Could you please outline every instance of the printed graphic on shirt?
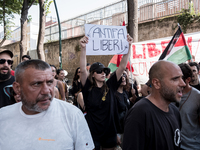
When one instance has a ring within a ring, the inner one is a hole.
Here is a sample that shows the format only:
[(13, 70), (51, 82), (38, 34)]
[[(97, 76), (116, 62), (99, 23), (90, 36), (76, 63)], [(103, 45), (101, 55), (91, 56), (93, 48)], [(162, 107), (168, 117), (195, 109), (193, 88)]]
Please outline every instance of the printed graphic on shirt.
[(175, 131), (174, 138), (174, 142), (176, 146), (180, 146), (179, 145), (181, 141), (181, 133), (179, 129), (176, 129)]

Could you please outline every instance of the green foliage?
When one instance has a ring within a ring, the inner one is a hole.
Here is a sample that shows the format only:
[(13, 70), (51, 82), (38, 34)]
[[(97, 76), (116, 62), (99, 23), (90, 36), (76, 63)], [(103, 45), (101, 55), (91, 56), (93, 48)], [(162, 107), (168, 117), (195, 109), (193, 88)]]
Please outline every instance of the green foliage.
[(78, 42), (75, 47), (75, 51), (78, 52), (80, 51), (80, 47)]
[(32, 18), (31, 14), (30, 16), (29, 14), (27, 19), (29, 23), (30, 21), (31, 23)]
[(44, 4), (45, 6), (44, 5), (45, 10), (44, 8), (46, 16), (50, 13), (51, 13), (49, 9), (51, 4), (53, 1), (52, 0), (48, 2), (48, 0), (45, 0)]
[(12, 22), (15, 17), (14, 18), (14, 14), (20, 14), (20, 10), (22, 6), (22, 2), (18, 0), (2, 0), (4, 1), (0, 1), (0, 25), (4, 26), (7, 29), (3, 32), (5, 32), (5, 38), (8, 39), (9, 39), (11, 34), (11, 30), (10, 30), (13, 25), (14, 27), (14, 23)]
[(189, 26), (190, 25), (196, 21), (200, 21), (200, 13), (195, 13), (194, 7), (192, 2), (191, 4), (190, 2), (189, 7), (189, 9), (182, 9), (182, 11), (181, 11), (179, 16), (178, 14), (177, 21), (181, 26), (184, 33), (186, 33), (187, 29)]

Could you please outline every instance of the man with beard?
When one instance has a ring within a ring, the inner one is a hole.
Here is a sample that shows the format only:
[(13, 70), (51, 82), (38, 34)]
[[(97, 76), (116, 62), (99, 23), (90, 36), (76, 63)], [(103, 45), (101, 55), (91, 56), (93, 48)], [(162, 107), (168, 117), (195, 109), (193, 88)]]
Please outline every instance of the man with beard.
[(162, 60), (157, 62), (150, 68), (149, 75), (149, 79), (152, 87), (152, 91), (147, 97), (142, 99), (135, 104), (130, 110), (127, 115), (125, 121), (124, 131), (123, 150), (132, 150), (130, 149), (139, 150), (180, 150), (180, 134), (181, 124), (180, 115), (178, 109), (170, 102), (180, 101), (182, 95), (182, 91), (185, 84), (182, 78), (182, 72), (178, 65), (174, 64), (174, 63)]
[(191, 86), (199, 90), (200, 91), (199, 75), (199, 65), (195, 62), (190, 62), (189, 65), (191, 69), (193, 74), (192, 77), (190, 84)]
[(12, 101), (9, 96), (6, 95), (4, 91), (4, 87), (8, 86), (6, 85), (11, 85), (14, 81), (14, 76), (13, 76), (10, 74), (11, 66), (13, 63), (12, 56), (13, 58), (13, 53), (9, 50), (4, 49), (0, 49), (0, 108), (11, 104), (15, 103), (15, 101)]
[(29, 150), (33, 149), (42, 150), (61, 150), (65, 149), (70, 150), (79, 149), (90, 150), (94, 148), (94, 146), (90, 132), (88, 126), (84, 117), (82, 113), (79, 109), (72, 105), (66, 102), (54, 98), (54, 91), (53, 76), (51, 68), (47, 63), (41, 60), (29, 60), (19, 64), (15, 70), (15, 78), (16, 80), (13, 84), (13, 88), (16, 94), (21, 95), (21, 102), (0, 109), (0, 149), (7, 150), (19, 149), (22, 150)]
[(192, 71), (189, 65), (185, 63), (181, 63), (183, 64), (179, 64), (179, 66), (181, 69), (183, 73), (183, 79), (186, 84), (185, 88), (183, 90), (183, 95), (180, 102), (179, 106), (179, 110), (181, 117), (182, 124), (181, 135), (181, 146), (182, 150), (196, 150), (200, 149), (200, 125), (199, 121), (200, 109), (200, 91), (193, 87), (189, 85), (190, 82), (193, 75)]

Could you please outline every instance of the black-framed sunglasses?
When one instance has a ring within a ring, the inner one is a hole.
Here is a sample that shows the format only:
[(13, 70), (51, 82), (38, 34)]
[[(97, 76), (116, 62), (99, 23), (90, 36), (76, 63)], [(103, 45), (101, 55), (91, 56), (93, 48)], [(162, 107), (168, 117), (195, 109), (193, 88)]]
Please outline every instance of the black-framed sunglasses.
[(123, 73), (122, 76), (123, 77), (127, 78), (127, 74), (125, 73)]
[(95, 71), (97, 74), (101, 74), (103, 71), (106, 75), (110, 74), (108, 72), (108, 70), (104, 69), (100, 69)]
[(13, 60), (0, 59), (0, 64), (4, 64), (7, 60), (8, 65), (12, 65), (13, 64)]

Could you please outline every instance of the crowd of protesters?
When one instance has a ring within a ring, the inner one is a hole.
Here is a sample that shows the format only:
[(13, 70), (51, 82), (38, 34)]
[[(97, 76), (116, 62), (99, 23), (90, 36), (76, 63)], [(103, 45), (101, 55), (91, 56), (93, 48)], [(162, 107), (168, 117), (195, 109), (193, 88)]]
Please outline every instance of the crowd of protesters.
[[(127, 34), (127, 40), (129, 44), (128, 54), (124, 54), (119, 66), (115, 71), (111, 73), (110, 68), (106, 67), (100, 62), (96, 62), (92, 64), (87, 63), (86, 54), (86, 46), (89, 38), (85, 36), (79, 41), (81, 49), (80, 56), (80, 66), (75, 71), (72, 83), (72, 87), (70, 90), (64, 79), (66, 75), (65, 70), (57, 69), (53, 64), (49, 64), (41, 60), (33, 59), (28, 55), (24, 55), (20, 64), (16, 67), (15, 71), (11, 70), (13, 53), (9, 50), (5, 49), (0, 49), (0, 149), (5, 150), (17, 149), (24, 150), (30, 149), (49, 150), (62, 150), (67, 149), (71, 150), (75, 149), (80, 150), (115, 150), (120, 148), (124, 150), (192, 150), (200, 149), (200, 91), (199, 64), (195, 62), (184, 63), (177, 65), (171, 62), (162, 60), (155, 62), (149, 70), (149, 81), (139, 89), (137, 84), (129, 79), (130, 70), (126, 67), (131, 51), (132, 38)], [(72, 101), (73, 105), (67, 102), (71, 94), (73, 98)]]

